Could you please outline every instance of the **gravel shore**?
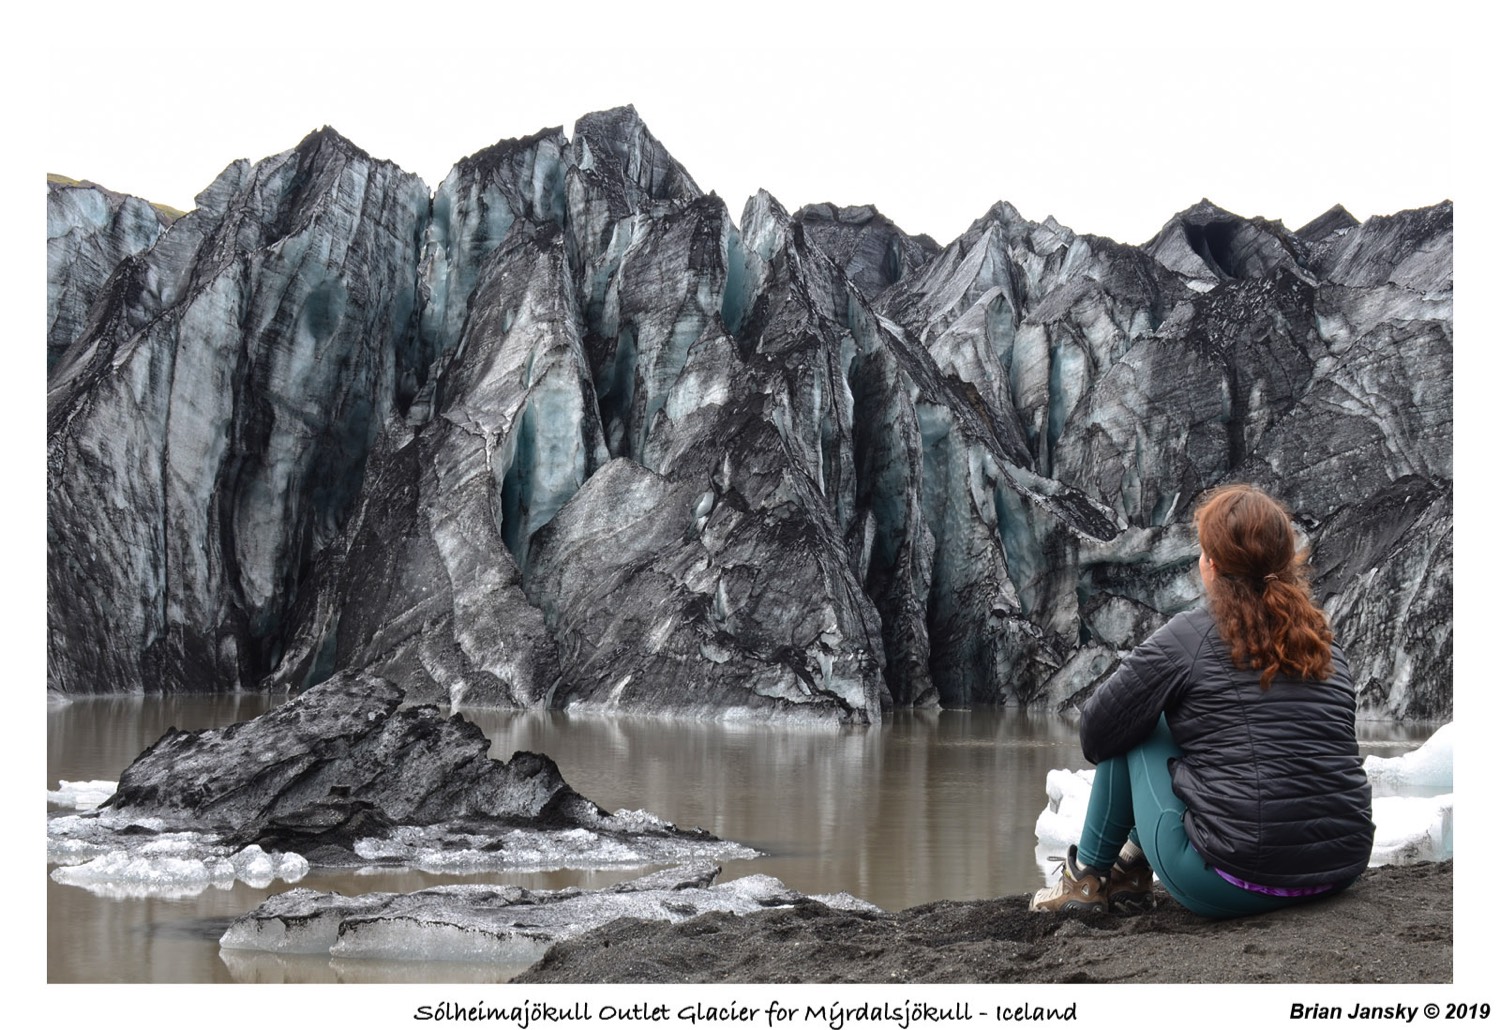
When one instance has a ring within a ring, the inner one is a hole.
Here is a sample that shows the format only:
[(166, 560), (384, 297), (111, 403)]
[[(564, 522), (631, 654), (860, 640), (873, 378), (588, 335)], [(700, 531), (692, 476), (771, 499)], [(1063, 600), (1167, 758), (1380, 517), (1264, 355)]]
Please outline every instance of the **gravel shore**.
[(1158, 906), (1146, 915), (1065, 917), (1028, 911), (1026, 895), (962, 902), (944, 901), (877, 916), (839, 911), (813, 901), (742, 917), (713, 913), (675, 924), (624, 919), (554, 947), (514, 983), (1448, 983), (1453, 979), (1452, 861), (1373, 869), (1343, 894), (1267, 915), (1217, 922), (1192, 915), (1157, 889)]

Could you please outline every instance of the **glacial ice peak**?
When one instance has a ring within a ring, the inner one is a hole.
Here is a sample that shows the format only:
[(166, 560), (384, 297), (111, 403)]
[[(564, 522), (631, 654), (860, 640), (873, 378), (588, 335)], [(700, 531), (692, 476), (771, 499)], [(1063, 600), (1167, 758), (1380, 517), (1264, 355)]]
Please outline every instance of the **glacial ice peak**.
[(379, 161), (362, 148), (327, 124), (311, 131), (294, 147), (292, 152), (298, 154), (302, 160), (310, 162), (327, 160), (330, 151), (344, 157), (350, 157), (374, 163), (391, 164), (387, 161)]
[[(877, 720), (885, 704), (1068, 703), (1108, 671), (1103, 638), (1151, 630), (1190, 596), (1191, 566), (1097, 541), (1183, 523), (1197, 494), (1228, 477), (1261, 480), (1293, 503), (1331, 577), (1320, 584), (1352, 638), (1366, 710), (1429, 717), (1450, 710), (1451, 639), (1443, 627), (1451, 596), (1451, 205), (1300, 237), (1275, 222), (1237, 217), (1206, 201), (1176, 216), (1148, 247), (1129, 247), (1024, 218), (1003, 200), (946, 249), (890, 225), (873, 206), (810, 205), (792, 216), (765, 190), (747, 200), (738, 229), (626, 105), (488, 148), (459, 162), (435, 192), (324, 128), (266, 162), (235, 164), (160, 238), (73, 289), (49, 410), (49, 690), (315, 684), (337, 670), (365, 670), (397, 680), (421, 697), (496, 706), (616, 702), (665, 710), (744, 709)], [(632, 495), (626, 521), (681, 529), (621, 558), (589, 520), (562, 518), (602, 467), (624, 456), (671, 480), (654, 507)], [(1387, 533), (1392, 489), (1422, 485)], [(110, 255), (82, 214), (71, 237)], [(70, 291), (59, 259), (48, 302)]]
[(688, 173), (667, 151), (646, 126), (633, 106), (628, 104), (614, 109), (586, 114), (578, 119), (574, 128), (574, 140), (587, 147), (591, 159), (590, 170), (603, 181), (623, 187), (628, 191), (641, 190), (644, 198), (652, 201), (692, 200), (702, 196), (703, 192)]
[(544, 144), (555, 146), (559, 149), (567, 145), (568, 140), (561, 125), (542, 129), (526, 136), (501, 140), (459, 160), (449, 175), (482, 177), (489, 172), (499, 173), (507, 168), (515, 157), (533, 150)]

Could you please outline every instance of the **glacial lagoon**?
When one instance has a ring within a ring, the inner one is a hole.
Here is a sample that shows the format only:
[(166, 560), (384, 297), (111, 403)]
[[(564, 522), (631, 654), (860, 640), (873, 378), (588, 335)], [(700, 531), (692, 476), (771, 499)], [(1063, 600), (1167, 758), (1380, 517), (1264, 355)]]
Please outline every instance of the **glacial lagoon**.
[[(683, 827), (697, 826), (765, 853), (759, 859), (725, 862), (721, 881), (763, 872), (808, 895), (844, 891), (892, 910), (945, 898), (968, 899), (1026, 892), (1041, 882), (1034, 826), (1046, 799), (1044, 784), (1049, 769), (1084, 767), (1073, 723), (1064, 717), (1014, 709), (900, 712), (878, 729), (785, 725), (762, 722), (693, 722), (548, 712), (465, 711), (493, 742), (492, 756), (503, 759), (520, 749), (552, 755), (573, 788), (608, 809), (644, 809)], [(515, 971), (491, 966), (340, 961), (321, 958), (220, 952), (217, 941), (230, 921), (289, 885), (279, 881), (260, 889), (241, 882), (180, 897), (114, 897), (47, 878), (49, 982), (461, 982), (505, 979)], [(183, 730), (219, 726), (254, 717), (273, 704), (262, 695), (180, 696), (81, 700), (48, 711), (47, 789), (64, 780), (111, 780), (171, 725)], [(347, 894), (416, 890), (443, 883), (511, 882), (528, 888), (601, 887), (642, 874), (640, 868), (509, 873), (313, 871), (296, 886)], [(1362, 722), (1359, 726), (1365, 754), (1398, 755), (1424, 741), (1437, 725)]]

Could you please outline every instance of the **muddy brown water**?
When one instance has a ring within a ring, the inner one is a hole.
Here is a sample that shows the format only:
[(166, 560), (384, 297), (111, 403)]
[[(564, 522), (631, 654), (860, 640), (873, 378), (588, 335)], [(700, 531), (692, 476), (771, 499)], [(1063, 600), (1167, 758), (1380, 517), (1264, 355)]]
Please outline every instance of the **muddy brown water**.
[[(465, 712), (492, 740), (492, 755), (503, 760), (519, 749), (552, 755), (572, 787), (607, 809), (644, 809), (684, 827), (696, 826), (763, 851), (763, 858), (725, 863), (721, 881), (753, 873), (771, 874), (804, 893), (848, 892), (892, 911), (943, 898), (961, 900), (1022, 893), (1041, 883), (1034, 824), (1046, 801), (1044, 782), (1050, 769), (1085, 767), (1073, 723), (1062, 717), (1013, 709), (898, 713), (879, 729), (675, 721), (546, 713)], [(369, 963), (221, 952), (216, 942), (230, 921), (289, 885), (206, 890), (190, 898), (110, 899), (47, 879), (47, 969), (49, 982), (453, 982), (502, 980), (515, 972), (498, 967), (419, 963)], [(47, 790), (64, 780), (118, 779), (121, 770), (169, 727), (192, 729), (220, 726), (256, 716), (272, 705), (265, 696), (242, 695), (93, 699), (48, 709)], [(383, 871), (371, 874), (313, 871), (296, 886), (351, 893), (416, 890), (442, 883), (509, 882), (530, 888), (599, 887), (643, 873), (642, 869), (455, 875)], [(1396, 755), (1421, 743), (1436, 726), (1366, 722), (1359, 725), (1366, 753)]]

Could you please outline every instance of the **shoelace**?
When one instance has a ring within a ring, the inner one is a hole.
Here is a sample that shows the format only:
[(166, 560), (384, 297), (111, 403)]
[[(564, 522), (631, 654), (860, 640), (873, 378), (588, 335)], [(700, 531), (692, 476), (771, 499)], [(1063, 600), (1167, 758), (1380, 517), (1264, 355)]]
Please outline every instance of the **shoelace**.
[[(1046, 857), (1046, 861), (1059, 863), (1054, 871), (1060, 876), (1068, 876), (1067, 861), (1067, 856), (1050, 855)], [(1129, 871), (1136, 867), (1135, 865), (1118, 867), (1123, 871)], [(1110, 881), (1107, 874), (1100, 879), (1106, 884)], [(1144, 863), (1146, 859), (1142, 858), (1139, 863)], [(1070, 877), (1076, 882), (1077, 882), (1077, 877)]]
[[(1121, 864), (1117, 859), (1111, 868), (1117, 868), (1123, 871), (1132, 871), (1143, 865), (1149, 867), (1149, 863), (1144, 854), (1130, 864)], [(1046, 855), (1046, 861), (1059, 863), (1055, 871), (1060, 872), (1066, 870), (1066, 856)]]
[[(1060, 877), (1064, 877), (1078, 883), (1078, 877), (1073, 875), (1068, 868), (1067, 856), (1047, 856), (1047, 861), (1055, 861), (1059, 863), (1055, 871)], [(1107, 882), (1108, 876), (1100, 877), (1102, 883)]]

